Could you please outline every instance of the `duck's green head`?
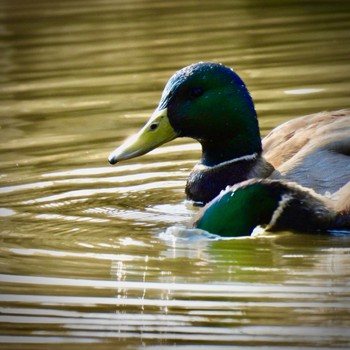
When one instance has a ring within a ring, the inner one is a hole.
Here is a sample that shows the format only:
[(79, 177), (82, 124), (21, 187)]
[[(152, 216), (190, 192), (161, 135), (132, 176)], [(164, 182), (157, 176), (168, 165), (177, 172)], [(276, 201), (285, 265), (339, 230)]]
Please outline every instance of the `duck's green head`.
[(269, 230), (284, 229), (305, 232), (326, 231), (333, 228), (347, 230), (349, 226), (345, 212), (344, 220), (334, 211), (325, 198), (319, 195), (311, 189), (303, 187), (295, 183), (281, 180), (257, 179), (251, 179), (226, 189), (204, 208), (193, 226), (226, 237), (245, 236), (250, 235), (257, 226), (266, 226)]
[(197, 228), (216, 234), (227, 237), (250, 236), (256, 226), (270, 224), (276, 211), (275, 216), (279, 215), (278, 208), (282, 203), (283, 196), (286, 196), (285, 188), (279, 183), (260, 181), (253, 180), (226, 190), (223, 192), (204, 208), (194, 225)]
[(224, 65), (213, 63), (197, 63), (182, 69), (174, 74), (165, 86), (160, 102), (150, 119), (138, 134), (128, 140), (111, 154), (109, 158), (110, 163), (114, 164), (121, 160), (133, 158), (146, 153), (162, 144), (178, 137), (190, 137), (200, 141), (203, 149), (202, 162), (207, 165), (213, 165), (239, 157), (261, 151), (261, 143), (259, 129), (253, 102), (244, 83), (234, 71)]

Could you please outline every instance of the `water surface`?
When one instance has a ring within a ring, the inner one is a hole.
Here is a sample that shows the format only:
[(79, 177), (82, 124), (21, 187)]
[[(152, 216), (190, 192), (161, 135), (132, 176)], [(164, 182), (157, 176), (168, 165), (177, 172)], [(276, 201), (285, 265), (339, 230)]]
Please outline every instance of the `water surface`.
[(185, 180), (200, 154), (199, 145), (187, 139), (176, 140), (142, 157), (112, 167), (106, 162), (109, 152), (142, 126), (157, 104), (163, 86), (175, 70), (197, 61), (221, 62), (234, 68), (247, 84), (255, 101), (263, 136), (282, 121), (308, 113), (349, 107), (350, 73), (350, 5), (345, 1), (204, 1), (144, 1), (80, 0), (53, 2), (40, 0), (33, 2), (1, 0), (0, 5), (0, 138), (1, 166), (0, 347), (6, 349), (127, 349), (148, 348), (166, 350), (176, 345), (185, 349), (257, 349), (263, 346), (274, 349), (338, 349), (350, 347), (350, 238), (342, 235), (297, 234), (286, 232), (263, 237), (216, 241), (198, 237), (167, 239), (163, 233), (169, 226), (186, 224), (196, 209), (184, 200)]

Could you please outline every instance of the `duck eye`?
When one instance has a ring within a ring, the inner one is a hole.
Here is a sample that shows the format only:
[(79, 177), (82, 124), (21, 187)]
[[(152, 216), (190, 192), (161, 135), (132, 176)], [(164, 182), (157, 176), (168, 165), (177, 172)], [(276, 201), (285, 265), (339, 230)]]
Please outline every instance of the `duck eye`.
[(199, 87), (195, 87), (190, 90), (190, 98), (193, 99), (194, 99), (202, 95), (204, 91), (203, 88)]

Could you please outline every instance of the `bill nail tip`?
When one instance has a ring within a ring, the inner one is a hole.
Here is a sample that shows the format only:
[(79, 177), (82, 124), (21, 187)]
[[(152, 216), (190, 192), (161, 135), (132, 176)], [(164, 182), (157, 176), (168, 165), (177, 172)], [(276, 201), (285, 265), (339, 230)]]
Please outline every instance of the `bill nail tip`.
[(115, 159), (111, 157), (109, 158), (108, 159), (109, 163), (112, 165), (116, 164), (118, 161)]

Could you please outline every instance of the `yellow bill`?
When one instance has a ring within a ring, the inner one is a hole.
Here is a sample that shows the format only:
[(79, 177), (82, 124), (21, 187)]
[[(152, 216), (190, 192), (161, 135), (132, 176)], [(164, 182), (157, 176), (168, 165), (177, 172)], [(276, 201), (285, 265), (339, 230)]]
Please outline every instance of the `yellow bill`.
[(115, 164), (120, 161), (130, 159), (145, 154), (161, 145), (174, 139), (178, 136), (172, 127), (167, 116), (167, 109), (158, 110), (157, 109), (143, 128), (136, 134), (127, 140), (110, 154), (108, 159), (111, 164)]

